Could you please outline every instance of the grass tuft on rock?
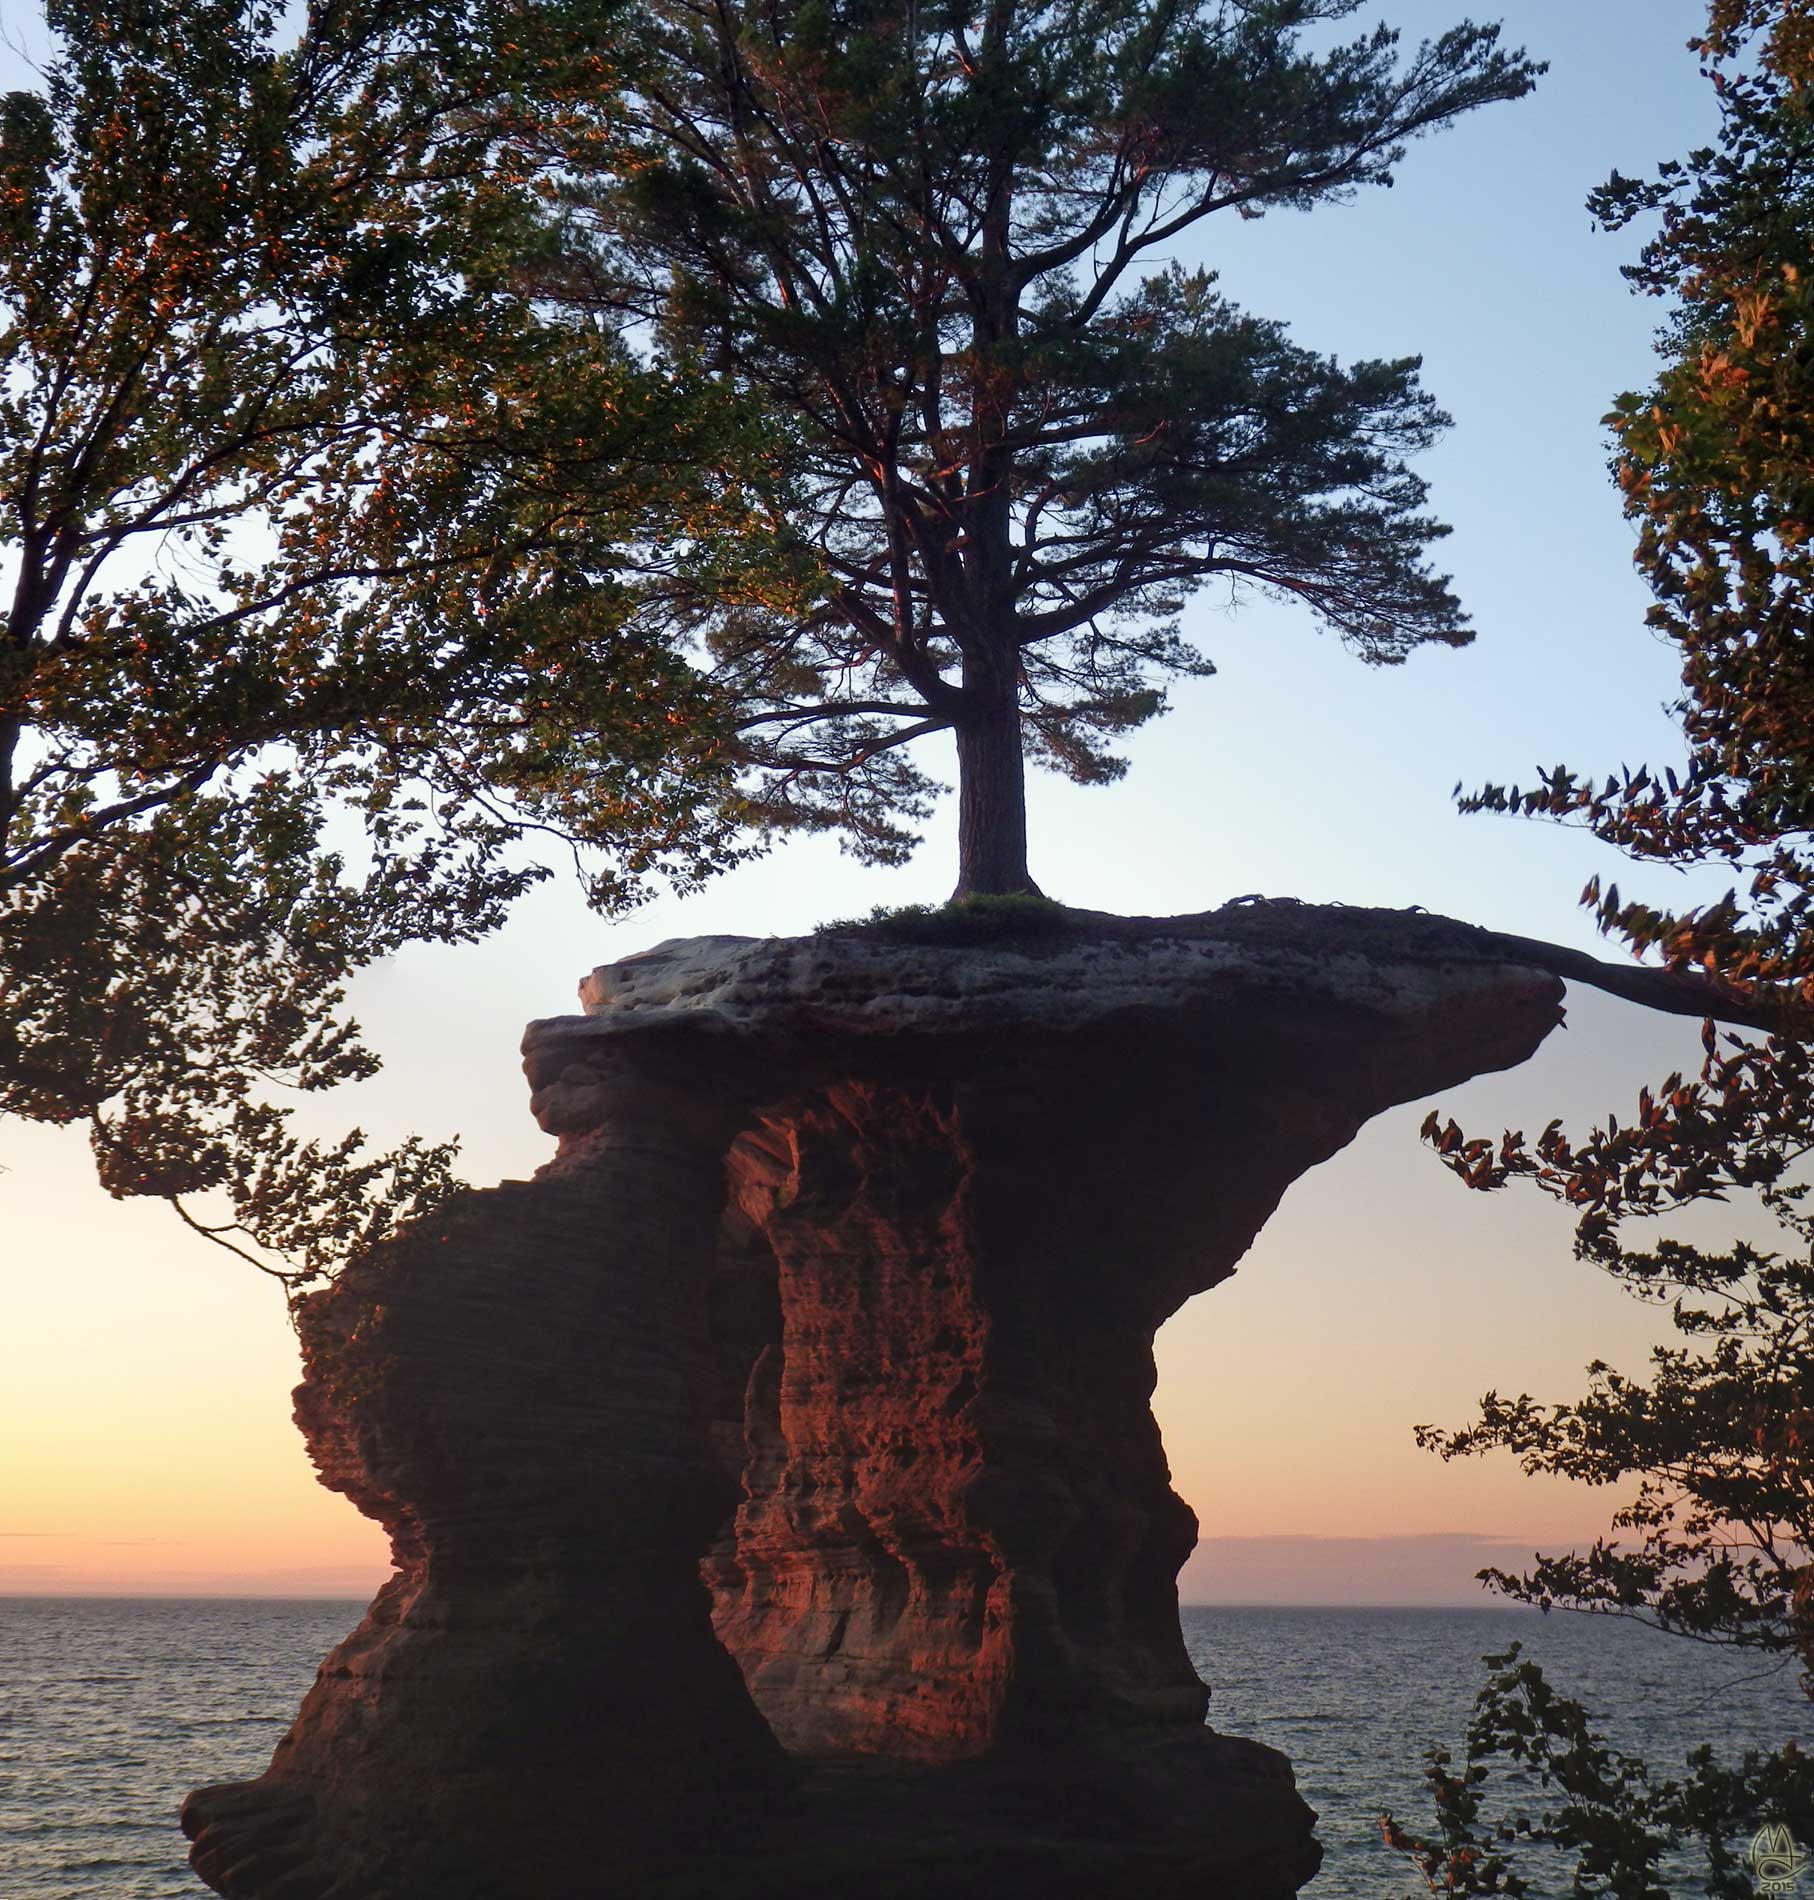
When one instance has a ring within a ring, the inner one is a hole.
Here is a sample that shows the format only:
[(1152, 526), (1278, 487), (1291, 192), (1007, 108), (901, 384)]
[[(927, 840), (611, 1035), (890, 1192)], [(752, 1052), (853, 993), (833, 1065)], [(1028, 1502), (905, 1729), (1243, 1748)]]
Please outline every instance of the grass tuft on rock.
[(939, 905), (877, 906), (867, 917), (832, 920), (815, 928), (816, 937), (859, 937), (880, 942), (929, 946), (975, 946), (1016, 939), (1055, 937), (1066, 933), (1072, 917), (1065, 905), (1039, 895), (975, 895)]

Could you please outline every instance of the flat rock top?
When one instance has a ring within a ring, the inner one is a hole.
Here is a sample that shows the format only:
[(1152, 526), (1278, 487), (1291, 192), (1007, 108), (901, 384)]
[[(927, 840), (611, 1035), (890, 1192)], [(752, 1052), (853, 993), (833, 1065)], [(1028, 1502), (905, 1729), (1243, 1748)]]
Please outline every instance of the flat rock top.
[[(1202, 1032), (1250, 1026), (1287, 1044), (1319, 1046), (1329, 1038), (1369, 1050), (1405, 1088), (1380, 1100), (1406, 1099), (1457, 1078), (1524, 1060), (1562, 1018), (1563, 984), (1478, 928), (1419, 912), (1389, 912), (1268, 902), (1178, 919), (1126, 919), (1071, 911), (1037, 919), (1035, 928), (967, 943), (898, 941), (872, 930), (832, 931), (805, 938), (681, 938), (594, 970), (580, 986), (586, 1014), (531, 1022), (522, 1043), (532, 1111), (549, 1134), (581, 1134), (610, 1120), (612, 1077), (636, 1074), (738, 1098), (847, 1060), (861, 1047), (886, 1060), (951, 1062), (961, 1044), (997, 1048), (1003, 1035), (1052, 1049), (1091, 1032), (1125, 1037), (1130, 1065)], [(951, 920), (934, 916), (908, 923), (944, 934)]]
[(1418, 1015), (1447, 1000), (1492, 989), (1529, 1005), (1561, 996), (1555, 978), (1517, 963), (1484, 930), (1428, 914), (1252, 901), (1195, 916), (1135, 920), (1087, 912), (1058, 912), (1025, 931), (996, 932), (973, 942), (906, 941), (865, 926), (801, 938), (704, 937), (673, 940), (593, 971), (579, 986), (588, 1022), (558, 1019), (531, 1025), (527, 1045), (547, 1033), (614, 1036), (685, 1024), (696, 1031), (809, 1030), (891, 1035), (1019, 1026), (1065, 1029), (1140, 1009), (1272, 994), (1400, 1016)]

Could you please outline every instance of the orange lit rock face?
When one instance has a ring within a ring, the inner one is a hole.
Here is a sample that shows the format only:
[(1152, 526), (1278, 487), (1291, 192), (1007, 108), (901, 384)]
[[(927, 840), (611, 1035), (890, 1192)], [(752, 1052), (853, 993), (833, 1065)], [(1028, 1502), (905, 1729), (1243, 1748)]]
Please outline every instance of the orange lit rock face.
[(390, 1528), (401, 1572), (324, 1670), (263, 1781), (191, 1797), (197, 1869), (230, 1900), (755, 1896), (863, 1889), (867, 1900), (960, 1900), (1011, 1891), (1285, 1900), (1316, 1866), (1307, 1812), (1273, 1752), (1214, 1734), (1178, 1628), (1175, 1579), (1197, 1525), (1173, 1491), (1151, 1409), (1153, 1331), (1187, 1297), (1227, 1276), (1287, 1186), (1386, 1106), (1524, 1058), (1560, 1016), (1554, 979), (1475, 955), (1463, 926), (1394, 914), (1268, 910), (1144, 925), (1104, 920), (1050, 942), (957, 951), (834, 941), (694, 940), (598, 972), (583, 988), (591, 1014), (532, 1025), (524, 1046), (536, 1111), (562, 1153), (535, 1181), (480, 1193), (377, 1251), (306, 1307), (299, 1415), (325, 1479)]
[(1050, 1118), (1064, 1100), (1058, 1075), (993, 1083), (835, 1084), (807, 1102), (776, 1107), (730, 1153), (732, 1223), (747, 1223), (776, 1263), (783, 1336), (755, 1364), (748, 1394), (744, 1503), (709, 1567), (719, 1633), (742, 1666), (758, 1705), (789, 1749), (947, 1761), (1068, 1737), (1093, 1723), (1202, 1722), (1205, 1697), (1178, 1634), (1174, 1576), (1195, 1541), (1195, 1518), (1173, 1493), (1151, 1413), (1151, 1329), (1094, 1275), (1103, 1222), (1080, 1220), (1089, 1160)]
[(995, 1740), (1011, 1649), (1013, 1608), (1006, 1560), (966, 1502), (965, 1484), (987, 1458), (978, 1405), (991, 1330), (967, 1218), (973, 1166), (954, 1116), (924, 1094), (851, 1085), (767, 1115), (729, 1151), (727, 1224), (735, 1243), (765, 1252), (776, 1278), (783, 1335), (753, 1365), (746, 1395), (744, 1501), (707, 1571), (717, 1602), (716, 1624), (778, 1736), (793, 1750), (880, 1752), (929, 1761), (982, 1752)]

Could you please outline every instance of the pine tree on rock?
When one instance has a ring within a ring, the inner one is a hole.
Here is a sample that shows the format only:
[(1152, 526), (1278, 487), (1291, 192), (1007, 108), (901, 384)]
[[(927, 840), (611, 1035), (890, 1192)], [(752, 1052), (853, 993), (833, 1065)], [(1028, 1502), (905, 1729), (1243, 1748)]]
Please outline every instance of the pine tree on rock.
[(1242, 312), (1172, 254), (1202, 220), (1309, 207), (1387, 182), (1408, 141), (1484, 103), (1522, 96), (1541, 69), (1499, 46), (1497, 28), (1462, 23), (1403, 59), (1389, 30), (1313, 52), (1305, 38), (1354, 14), (1361, 0), (990, 0), (981, 8), (904, 0), (653, 0), (629, 92), (603, 105), (568, 147), (567, 259), (551, 288), (765, 401), (791, 457), (791, 490), (774, 544), (748, 571), (695, 571), (655, 595), (647, 610), (704, 638), (743, 707), (740, 740), (760, 816), (770, 824), (836, 829), (869, 861), (899, 861), (936, 788), (903, 750), (931, 733), (954, 732), (960, 781), (960, 894), (1028, 892), (1024, 756), (1091, 784), (1121, 775), (1113, 742), (1163, 709), (1165, 679), (1213, 670), (1177, 628), (1183, 600), (1206, 582), (1296, 595), (1368, 662), (1397, 663), (1424, 642), (1466, 643), (1466, 616), (1426, 554), (1443, 528), (1423, 513), (1426, 486), (1407, 463), (1447, 421), (1419, 384), (1417, 358), (1340, 365), (1294, 344), (1279, 324)]

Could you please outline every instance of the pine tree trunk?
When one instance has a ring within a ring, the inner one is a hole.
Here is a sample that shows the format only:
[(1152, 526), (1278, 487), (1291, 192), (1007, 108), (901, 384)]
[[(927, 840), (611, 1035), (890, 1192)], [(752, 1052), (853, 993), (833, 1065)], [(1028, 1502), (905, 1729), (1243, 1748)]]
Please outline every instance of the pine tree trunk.
[(953, 900), (975, 895), (1040, 894), (1028, 871), (1024, 760), (1018, 704), (1011, 689), (1000, 702), (983, 714), (962, 721), (955, 727), (959, 776), (959, 876)]

